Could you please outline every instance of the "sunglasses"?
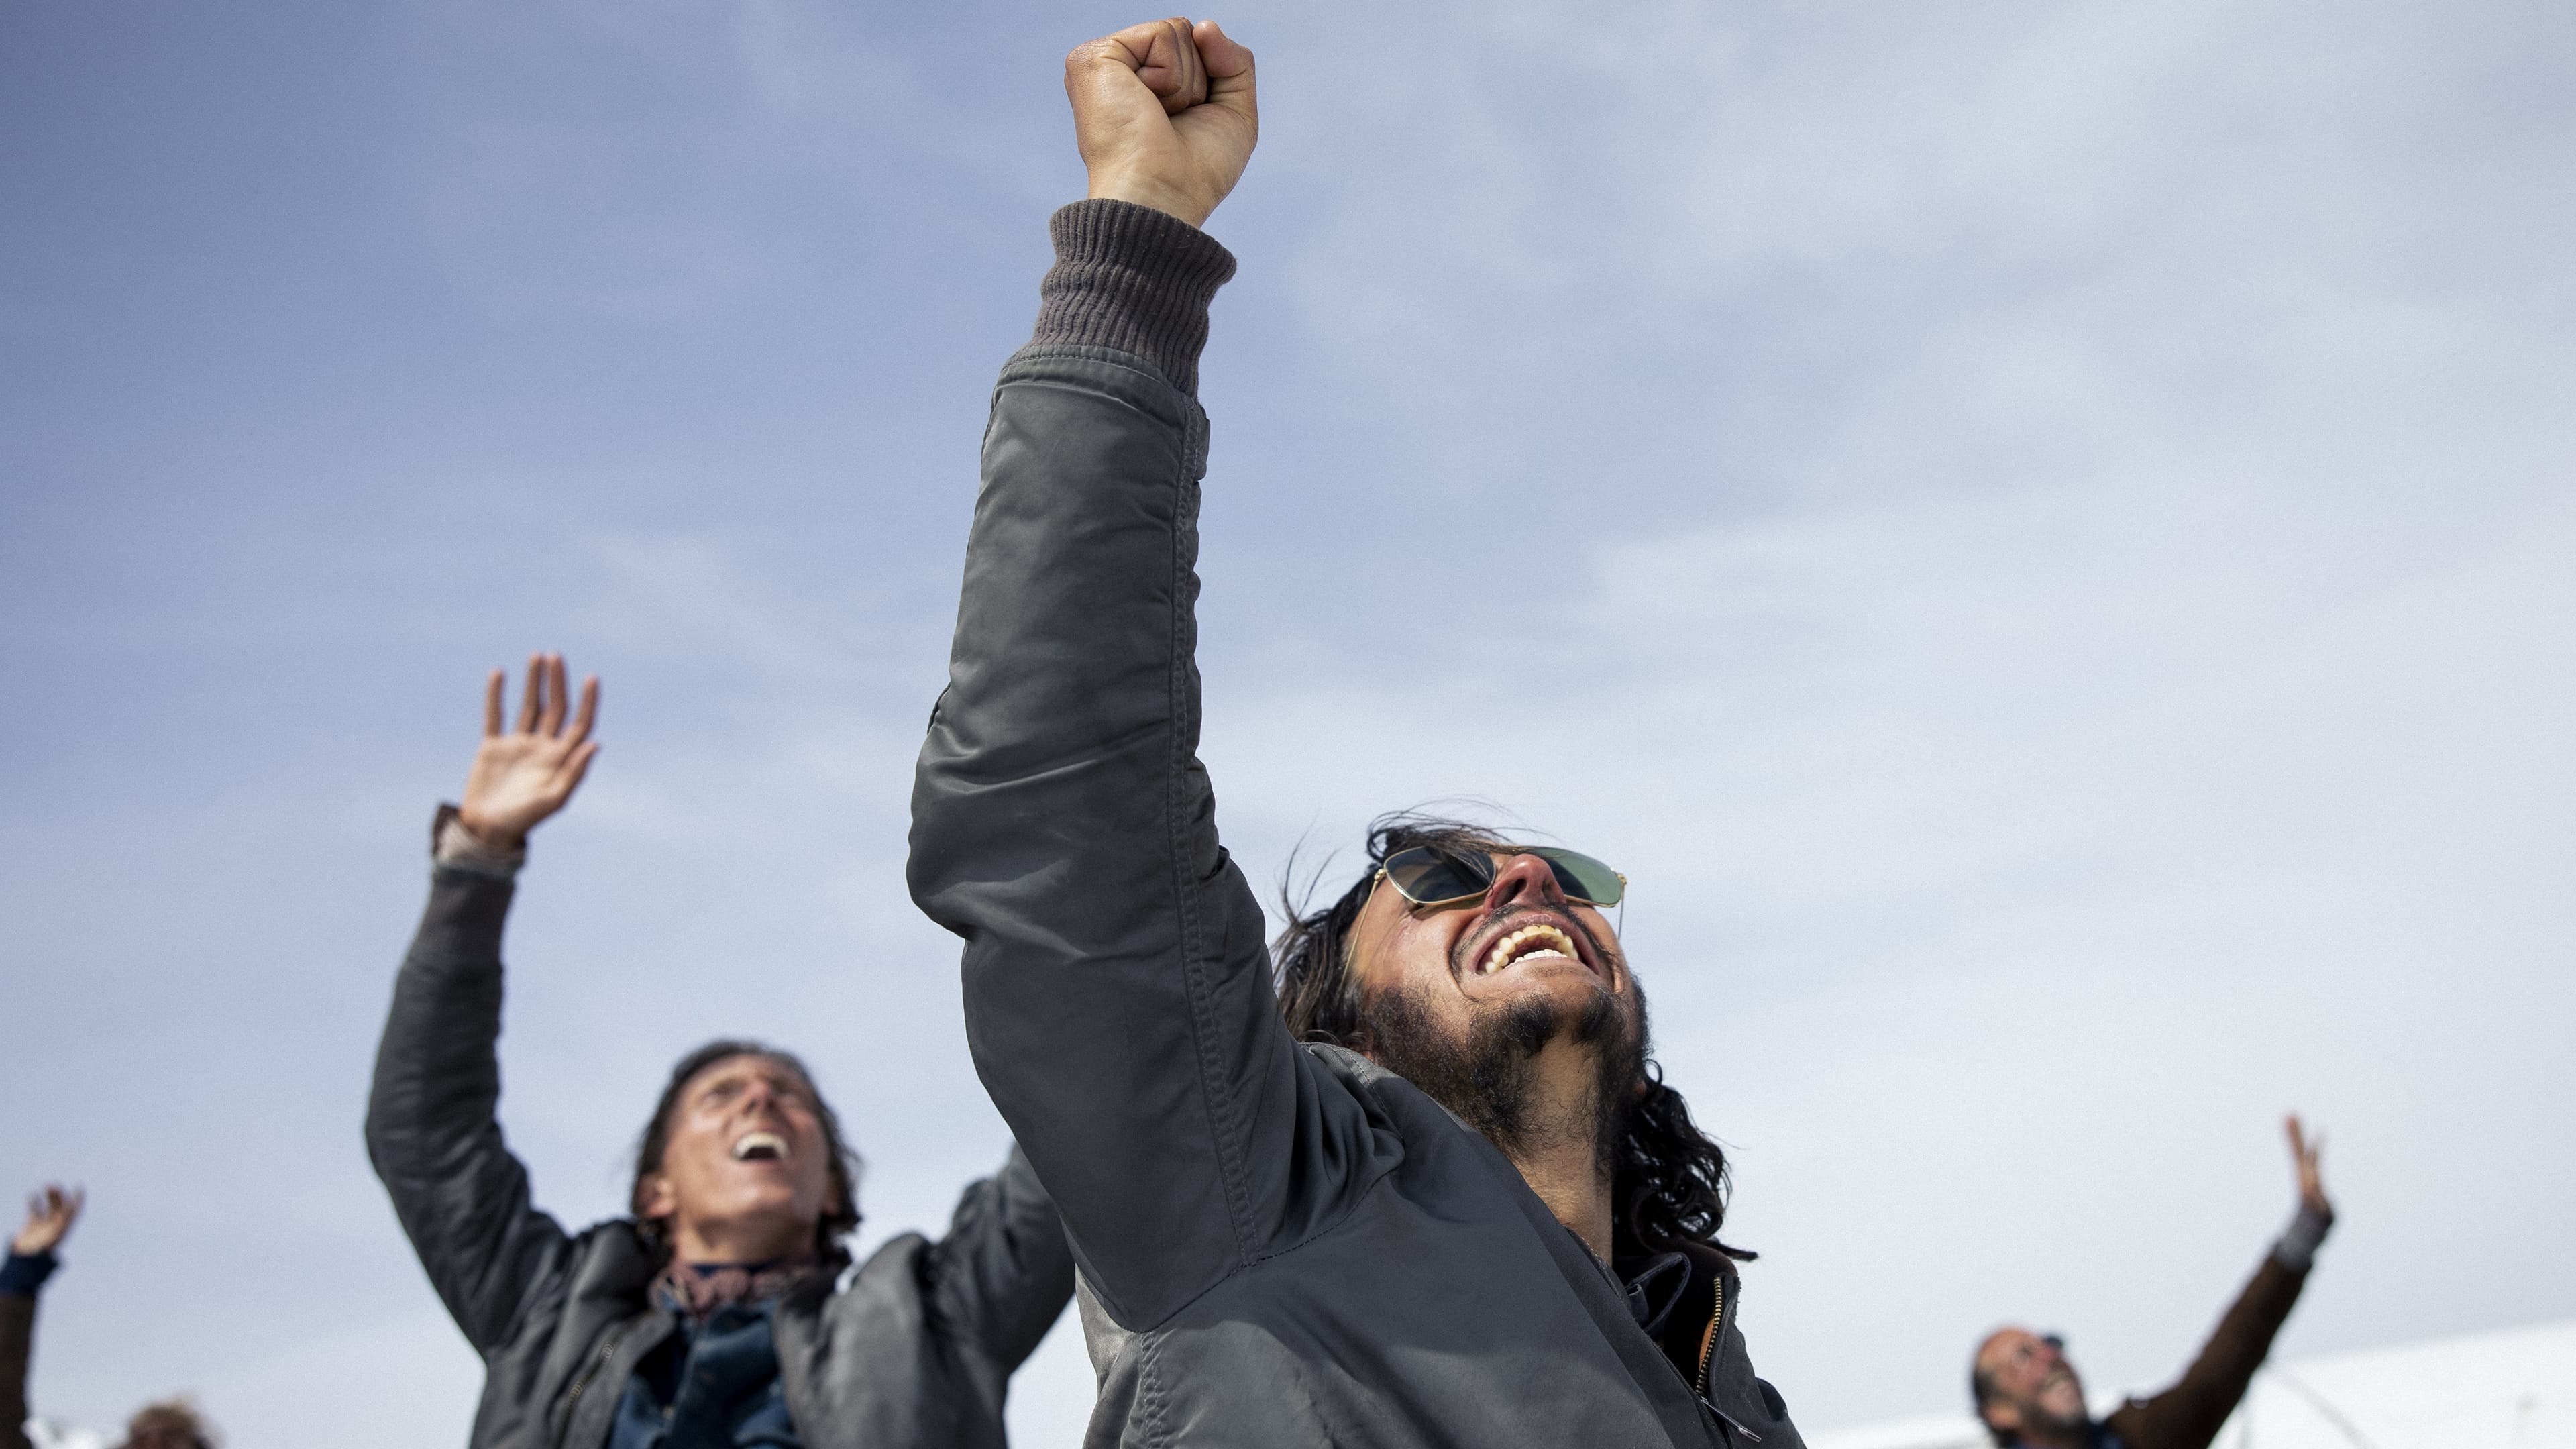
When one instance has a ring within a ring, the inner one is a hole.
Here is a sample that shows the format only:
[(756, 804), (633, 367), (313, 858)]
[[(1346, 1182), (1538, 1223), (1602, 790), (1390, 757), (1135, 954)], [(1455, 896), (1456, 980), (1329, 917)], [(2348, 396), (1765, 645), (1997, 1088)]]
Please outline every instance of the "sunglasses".
[[(1490, 889), (1499, 870), (1494, 858), (1483, 852), (1457, 853), (1430, 846), (1415, 846), (1391, 853), (1382, 863), (1377, 874), (1409, 902), (1418, 906), (1439, 906), (1479, 897)], [(1618, 905), (1624, 896), (1625, 877), (1602, 862), (1578, 852), (1554, 847), (1509, 847), (1510, 856), (1531, 855), (1549, 864), (1561, 893), (1570, 901), (1606, 908)]]

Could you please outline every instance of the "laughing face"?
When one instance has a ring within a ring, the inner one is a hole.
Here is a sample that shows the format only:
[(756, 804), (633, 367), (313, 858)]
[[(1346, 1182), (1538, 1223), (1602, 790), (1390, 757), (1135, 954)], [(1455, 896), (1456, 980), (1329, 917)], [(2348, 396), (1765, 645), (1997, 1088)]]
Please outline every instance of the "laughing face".
[(1552, 1049), (1594, 1053), (1604, 1127), (1616, 1120), (1642, 1073), (1645, 1032), (1643, 1003), (1609, 924), (1594, 907), (1569, 901), (1548, 862), (1498, 843), (1490, 849), (1497, 875), (1482, 897), (1435, 907), (1416, 906), (1381, 881), (1351, 929), (1352, 958), (1363, 1003), (1364, 1048), (1373, 1059), (1411, 1081), (1510, 1152), (1526, 1122), (1536, 1059)]
[(674, 1104), (662, 1164), (637, 1184), (637, 1216), (665, 1221), (674, 1252), (688, 1262), (751, 1263), (788, 1256), (812, 1246), (821, 1218), (835, 1206), (828, 1143), (813, 1088), (798, 1071), (777, 1059), (749, 1054), (724, 1057), (699, 1070), (683, 1085)]
[(1974, 1364), (1990, 1391), (1980, 1413), (1992, 1427), (2028, 1439), (2076, 1442), (2091, 1423), (2080, 1380), (2055, 1337), (2037, 1335), (2018, 1327), (1996, 1331), (1979, 1349)]

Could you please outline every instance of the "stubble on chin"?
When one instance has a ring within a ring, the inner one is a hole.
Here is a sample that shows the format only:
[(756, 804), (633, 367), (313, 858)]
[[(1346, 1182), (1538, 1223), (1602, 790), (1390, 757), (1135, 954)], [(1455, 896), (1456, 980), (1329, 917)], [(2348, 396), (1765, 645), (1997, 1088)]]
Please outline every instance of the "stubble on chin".
[(1612, 1177), (1635, 1086), (1643, 1077), (1646, 1050), (1645, 1001), (1631, 978), (1634, 1018), (1617, 995), (1602, 990), (1571, 1006), (1535, 992), (1496, 1002), (1474, 1003), (1463, 1037), (1451, 1034), (1416, 992), (1400, 988), (1379, 992), (1360, 1012), (1370, 1057), (1424, 1092), (1511, 1156), (1532, 1146), (1538, 1056), (1553, 1040), (1594, 1049), (1598, 1072), (1593, 1133), (1597, 1167), (1605, 1184)]

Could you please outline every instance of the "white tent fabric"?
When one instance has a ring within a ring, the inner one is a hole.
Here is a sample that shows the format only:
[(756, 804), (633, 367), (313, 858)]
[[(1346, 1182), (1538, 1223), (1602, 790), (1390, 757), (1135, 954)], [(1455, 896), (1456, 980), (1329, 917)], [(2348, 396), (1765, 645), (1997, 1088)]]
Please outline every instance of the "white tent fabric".
[[(2559, 1322), (2278, 1363), (2258, 1373), (2249, 1395), (2216, 1439), (2216, 1449), (2402, 1449), (2437, 1444), (2449, 1449), (2576, 1449), (2576, 1319)], [(1990, 1442), (1971, 1416), (1961, 1413), (1882, 1423), (1808, 1437), (1812, 1449), (1986, 1449)]]

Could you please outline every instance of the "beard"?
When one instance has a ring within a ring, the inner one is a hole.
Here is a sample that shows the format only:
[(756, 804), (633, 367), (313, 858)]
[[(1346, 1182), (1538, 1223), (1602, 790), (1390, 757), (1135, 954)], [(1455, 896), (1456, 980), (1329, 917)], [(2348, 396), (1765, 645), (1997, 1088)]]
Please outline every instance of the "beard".
[(2026, 1429), (2054, 1438), (2078, 1436), (2094, 1425), (2089, 1410), (2083, 1403), (2079, 1390), (2077, 1406), (2071, 1415), (2060, 1415), (2049, 1410), (2035, 1393), (2030, 1400), (2016, 1404)]
[(1553, 1040), (1591, 1049), (1596, 1068), (1592, 1121), (1588, 1124), (1596, 1174), (1605, 1186), (1612, 1180), (1647, 1053), (1646, 1002), (1631, 973), (1629, 982), (1635, 1013), (1621, 1011), (1621, 998), (1600, 990), (1575, 1007), (1537, 996), (1474, 1004), (1464, 1037), (1447, 1036), (1434, 1013), (1412, 991), (1384, 990), (1362, 1008), (1359, 1019), (1372, 1059), (1417, 1087), (1512, 1157), (1521, 1156), (1545, 1127), (1535, 1120), (1536, 1057)]

